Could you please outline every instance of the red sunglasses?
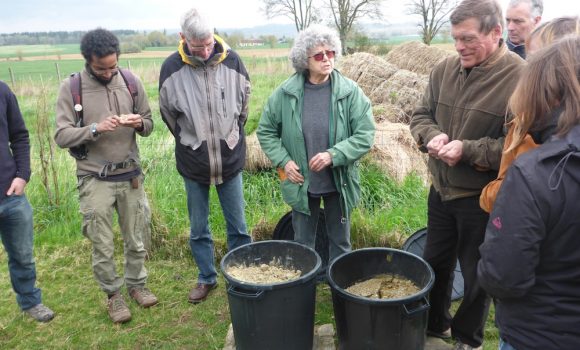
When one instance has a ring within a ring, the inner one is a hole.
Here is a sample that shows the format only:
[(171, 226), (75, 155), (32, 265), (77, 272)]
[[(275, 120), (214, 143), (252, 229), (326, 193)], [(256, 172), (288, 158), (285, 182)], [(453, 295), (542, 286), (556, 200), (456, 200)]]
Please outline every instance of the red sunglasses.
[(323, 51), (308, 57), (311, 57), (315, 59), (315, 61), (323, 61), (325, 54), (328, 59), (331, 59), (335, 57), (335, 51), (333, 50), (326, 50), (328, 51)]

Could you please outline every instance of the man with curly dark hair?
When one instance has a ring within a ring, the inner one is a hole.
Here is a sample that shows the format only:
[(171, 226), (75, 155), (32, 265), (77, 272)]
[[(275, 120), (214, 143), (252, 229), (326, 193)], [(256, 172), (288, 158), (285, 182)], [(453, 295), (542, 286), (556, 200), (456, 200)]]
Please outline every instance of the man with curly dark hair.
[[(102, 28), (86, 32), (81, 42), (81, 51), (86, 61), (84, 70), (64, 80), (61, 86), (57, 103), (56, 120), (57, 128), (55, 136), (56, 143), (63, 148), (83, 148), (82, 152), (70, 152), (76, 157), (80, 208), (83, 217), (82, 232), (92, 243), (93, 273), (100, 287), (108, 296), (108, 313), (114, 323), (128, 322), (131, 318), (131, 313), (120, 292), (122, 285), (126, 284), (130, 297), (143, 307), (149, 307), (157, 303), (157, 297), (145, 287), (147, 272), (144, 266), (146, 254), (143, 238), (149, 232), (150, 214), (147, 198), (143, 188), (143, 179), (135, 135), (148, 136), (152, 132), (153, 123), (146, 93), (141, 82), (128, 71), (118, 68), (118, 58), (120, 54), (119, 41), (113, 33)], [(112, 223), (114, 210), (117, 214), (124, 245), (124, 278), (117, 275), (114, 260), (114, 241)]]

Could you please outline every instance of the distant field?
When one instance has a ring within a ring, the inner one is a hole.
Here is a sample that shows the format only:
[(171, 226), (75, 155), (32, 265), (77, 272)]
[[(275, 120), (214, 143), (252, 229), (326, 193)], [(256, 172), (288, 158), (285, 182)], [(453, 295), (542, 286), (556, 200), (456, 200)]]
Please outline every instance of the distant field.
[[(61, 79), (65, 77), (69, 74), (81, 70), (84, 65), (84, 61), (76, 46), (76, 52), (71, 53), (72, 49), (69, 47), (69, 53), (65, 54), (54, 54), (59, 47), (64, 51), (64, 47), (59, 46), (55, 46), (52, 55), (47, 48), (43, 53), (41, 47), (50, 47), (43, 45), (32, 45), (27, 48), (29, 53), (36, 52), (36, 55), (25, 56), (21, 61), (15, 58), (7, 59), (0, 59), (0, 80), (11, 82), (11, 78), (9, 70), (11, 68), (15, 81), (40, 81), (40, 76), (45, 81), (54, 80), (58, 80), (56, 65), (58, 65), (61, 75)], [(140, 53), (132, 54), (121, 54), (119, 62), (122, 67), (139, 68), (145, 68), (155, 65), (160, 66), (165, 58), (171, 54), (175, 49), (154, 48), (155, 50), (146, 50)], [(244, 59), (247, 66), (254, 65), (266, 59), (277, 60), (286, 60), (289, 50), (288, 48), (270, 49), (259, 49), (253, 48), (236, 50)], [(0, 54), (10, 51), (8, 46), (0, 47)]]
[(23, 57), (46, 56), (48, 55), (53, 56), (79, 53), (79, 44), (62, 44), (60, 45), (22, 45), (0, 46), (0, 59), (10, 58), (17, 59), (21, 56)]
[[(56, 65), (58, 64), (62, 80), (71, 73), (81, 71), (84, 66), (84, 60), (79, 58), (74, 60), (41, 60), (0, 62), (0, 80), (8, 82), (12, 81), (9, 71), (10, 67), (16, 81), (24, 82), (27, 81), (34, 81), (38, 83), (42, 81), (46, 83), (52, 80), (55, 81), (58, 79)], [(138, 58), (127, 59), (122, 56), (119, 62), (122, 67), (130, 67), (133, 69), (139, 69), (153, 66), (154, 65), (160, 66), (164, 58)]]
[[(11, 81), (10, 68), (16, 81), (39, 81), (39, 77), (45, 80), (58, 80), (56, 67), (58, 63), (62, 79), (72, 72), (77, 72), (83, 68), (84, 62), (79, 52), (78, 44), (69, 44), (67, 45), (38, 45), (16, 46), (0, 46), (0, 80)], [(121, 54), (120, 59), (120, 65), (124, 67), (139, 68), (145, 68), (155, 65), (160, 66), (164, 59), (174, 51), (176, 47), (155, 47), (146, 49), (142, 52), (134, 54)], [(290, 49), (286, 47), (282, 48), (273, 48), (263, 47), (261, 48), (244, 48), (235, 50), (243, 57), (246, 66), (254, 66), (265, 59), (274, 60), (286, 60)], [(431, 45), (454, 52), (453, 43), (444, 43), (440, 41)], [(386, 41), (388, 45), (396, 46), (402, 42), (397, 38)], [(14, 53), (20, 49), (22, 53), (22, 60), (17, 59)]]

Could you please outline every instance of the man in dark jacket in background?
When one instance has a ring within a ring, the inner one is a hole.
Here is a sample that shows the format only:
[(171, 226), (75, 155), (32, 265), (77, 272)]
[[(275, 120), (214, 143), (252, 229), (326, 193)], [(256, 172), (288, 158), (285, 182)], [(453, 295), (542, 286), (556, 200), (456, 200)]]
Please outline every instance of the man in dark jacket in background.
[(217, 274), (214, 264), (214, 246), (208, 222), (209, 210), (209, 187), (215, 185), (227, 226), (228, 249), (233, 249), (251, 241), (246, 228), (242, 182), (242, 172), (245, 161), (246, 143), (243, 128), (246, 120), (250, 85), (249, 76), (239, 56), (218, 36), (213, 34), (213, 28), (195, 8), (184, 13), (181, 24), (181, 41), (177, 51), (165, 60), (161, 69), (159, 83), (159, 101), (162, 118), (175, 138), (175, 152), (177, 169), (185, 183), (190, 223), (190, 247), (199, 271), (197, 285), (191, 291), (188, 297), (190, 303), (200, 303), (217, 284)]
[(54, 318), (54, 313), (49, 308), (42, 304), (40, 289), (35, 287), (36, 277), (36, 272), (33, 254), (33, 212), (24, 192), (25, 187), (31, 176), (29, 134), (23, 119), (15, 96), (4, 82), (0, 82), (0, 234), (3, 244), (8, 256), (8, 263), (11, 282), (16, 295), (17, 302), (22, 310), (39, 322), (47, 322)]
[[(479, 258), (478, 246), (483, 242), (488, 216), (479, 206), (479, 196), (483, 187), (497, 176), (502, 151), (504, 118), (508, 100), (516, 84), (520, 69), (524, 62), (520, 57), (508, 51), (501, 38), (503, 18), (500, 5), (494, 0), (463, 0), (451, 14), (452, 34), (458, 54), (439, 63), (430, 74), (430, 81), (422, 100), (415, 109), (410, 125), (411, 131), (421, 150), (429, 154), (428, 168), (431, 174), (432, 184), (428, 198), (428, 227), (424, 258), (433, 267), (435, 274), (435, 283), (430, 295), (431, 308), (429, 313), (428, 334), (443, 338), (452, 336), (457, 339), (456, 349), (481, 349), (490, 300), (476, 282), (476, 265)], [(465, 282), (464, 297), (453, 319), (449, 313), (454, 267), (458, 257)]]
[(528, 37), (535, 27), (540, 23), (543, 11), (543, 0), (510, 0), (506, 12), (506, 24), (508, 35), (506, 43), (509, 50), (516, 53), (521, 57), (525, 59), (526, 57), (526, 49), (525, 44)]

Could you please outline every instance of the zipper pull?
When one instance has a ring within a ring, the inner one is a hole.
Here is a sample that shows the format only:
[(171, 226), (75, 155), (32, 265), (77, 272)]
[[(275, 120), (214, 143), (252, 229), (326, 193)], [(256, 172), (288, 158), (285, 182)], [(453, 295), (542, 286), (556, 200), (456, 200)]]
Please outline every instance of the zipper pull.
[(225, 91), (224, 87), (221, 87), (222, 107), (223, 105), (223, 118), (225, 118), (227, 117), (226, 110)]

